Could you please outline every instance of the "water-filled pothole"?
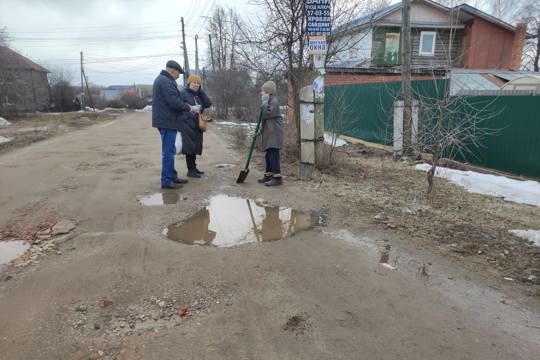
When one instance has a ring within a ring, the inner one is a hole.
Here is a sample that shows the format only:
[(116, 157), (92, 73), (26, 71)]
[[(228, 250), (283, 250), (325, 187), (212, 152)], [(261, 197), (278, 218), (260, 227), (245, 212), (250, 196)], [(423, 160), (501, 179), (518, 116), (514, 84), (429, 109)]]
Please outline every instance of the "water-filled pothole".
[(17, 240), (9, 240), (7, 241), (0, 241), (0, 265), (8, 264), (11, 261), (15, 259), (23, 254), (30, 248), (29, 244), (23, 241)]
[(172, 204), (176, 204), (179, 200), (179, 194), (175, 192), (165, 192), (161, 193), (157, 193), (143, 196), (136, 197), (138, 202), (145, 206), (158, 206)]
[(319, 223), (319, 214), (315, 212), (308, 213), (285, 207), (273, 207), (257, 205), (253, 200), (223, 195), (218, 195), (211, 198), (207, 206), (188, 219), (168, 226), (163, 232), (169, 239), (188, 244), (206, 245), (220, 247), (231, 247), (254, 242), (279, 240), (291, 236), (300, 231), (312, 228)]

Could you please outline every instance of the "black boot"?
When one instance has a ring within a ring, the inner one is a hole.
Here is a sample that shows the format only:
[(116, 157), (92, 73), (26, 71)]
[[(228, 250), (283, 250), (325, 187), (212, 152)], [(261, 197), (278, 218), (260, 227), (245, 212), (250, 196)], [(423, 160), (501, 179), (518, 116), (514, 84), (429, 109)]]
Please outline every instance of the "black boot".
[(266, 182), (265, 181), (265, 186), (278, 186), (282, 185), (283, 182), (282, 177), (272, 177), (270, 181)]
[(195, 169), (192, 169), (188, 170), (187, 176), (190, 177), (196, 178), (200, 178), (201, 176)]
[(203, 175), (205, 172), (200, 170), (197, 168), (195, 168), (195, 170), (199, 175)]

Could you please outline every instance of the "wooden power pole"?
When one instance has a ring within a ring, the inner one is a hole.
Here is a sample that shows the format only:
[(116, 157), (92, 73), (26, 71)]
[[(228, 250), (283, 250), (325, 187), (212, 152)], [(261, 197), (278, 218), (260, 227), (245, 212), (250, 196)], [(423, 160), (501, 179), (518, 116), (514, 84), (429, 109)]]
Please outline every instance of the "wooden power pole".
[(195, 35), (195, 73), (196, 75), (200, 75), (199, 66), (198, 46), (198, 35)]
[(410, 155), (413, 153), (412, 144), (412, 110), (411, 87), (411, 43), (410, 39), (411, 35), (410, 14), (411, 0), (402, 0), (402, 30), (401, 34), (402, 56), (402, 90), (404, 106), (403, 109), (403, 153)]
[(80, 68), (81, 84), (80, 101), (80, 107), (82, 111), (84, 107), (83, 102), (84, 104), (84, 86), (83, 67), (83, 53), (81, 50), (80, 55)]
[(184, 20), (182, 16), (181, 20), (182, 32), (182, 40), (184, 59), (184, 77), (183, 75), (184, 82), (184, 86), (186, 85), (186, 81), (189, 76), (189, 63), (188, 58), (187, 47), (185, 39), (185, 38)]
[(212, 39), (210, 33), (208, 36), (209, 40), (210, 51), (211, 59), (212, 69), (213, 73), (215, 71), (214, 58), (213, 50), (212, 45)]

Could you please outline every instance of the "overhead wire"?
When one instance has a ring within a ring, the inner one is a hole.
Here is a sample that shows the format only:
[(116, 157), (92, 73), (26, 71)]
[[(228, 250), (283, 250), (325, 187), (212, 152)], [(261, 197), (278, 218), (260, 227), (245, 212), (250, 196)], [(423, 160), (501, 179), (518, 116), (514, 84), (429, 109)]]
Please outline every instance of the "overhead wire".
[[(84, 50), (88, 48), (99, 47), (114, 41), (122, 43), (121, 49), (131, 49), (150, 48), (149, 41), (168, 43), (170, 48), (163, 53), (127, 56), (88, 56), (88, 52), (85, 52), (84, 64), (88, 72), (100, 74), (136, 73), (140, 75), (155, 74), (155, 66), (162, 65), (164, 57), (181, 57), (180, 48), (178, 44), (180, 39), (180, 21), (163, 21), (161, 22), (130, 24), (119, 26), (95, 26), (74, 28), (70, 27), (60, 27), (37, 30), (10, 30), (11, 40), (23, 44), (23, 48), (56, 47), (79, 45)], [(192, 37), (201, 32), (207, 22), (207, 18), (216, 6), (216, 0), (204, 2), (203, 6), (197, 7), (196, 2), (192, 0), (185, 15), (189, 18), (187, 36)], [(51, 61), (67, 66), (79, 66), (80, 58), (67, 59), (51, 59)], [(170, 40), (177, 39), (174, 46), (170, 46)], [(188, 56), (193, 56), (193, 51), (188, 51)], [(65, 35), (71, 33), (75, 36)], [(191, 20), (196, 16), (196, 21)]]

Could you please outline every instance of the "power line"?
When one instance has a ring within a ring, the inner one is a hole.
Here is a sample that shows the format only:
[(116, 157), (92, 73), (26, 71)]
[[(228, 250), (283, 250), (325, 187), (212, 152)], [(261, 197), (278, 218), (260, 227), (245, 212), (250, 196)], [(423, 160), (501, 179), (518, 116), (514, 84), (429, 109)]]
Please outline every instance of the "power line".
[[(30, 31), (28, 30), (23, 30), (19, 31), (15, 30), (11, 30), (11, 27), (8, 28), (10, 34), (13, 33), (41, 33), (51, 31), (49, 32), (54, 32), (77, 31), (86, 32), (106, 30), (112, 30), (116, 29), (120, 30), (124, 30), (131, 27), (136, 28), (155, 27), (156, 25), (160, 25), (171, 24), (167, 26), (172, 26), (176, 24), (176, 21), (167, 21), (165, 22), (141, 23), (135, 24), (131, 24), (115, 25), (107, 26), (73, 27), (48, 27), (45, 29), (38, 29)], [(26, 26), (25, 29), (29, 29)]]

